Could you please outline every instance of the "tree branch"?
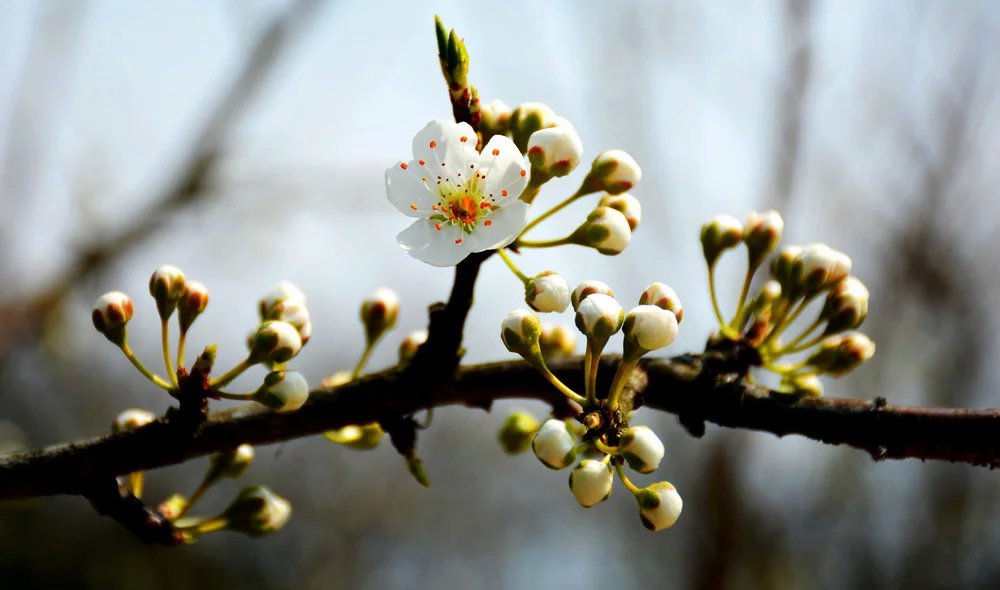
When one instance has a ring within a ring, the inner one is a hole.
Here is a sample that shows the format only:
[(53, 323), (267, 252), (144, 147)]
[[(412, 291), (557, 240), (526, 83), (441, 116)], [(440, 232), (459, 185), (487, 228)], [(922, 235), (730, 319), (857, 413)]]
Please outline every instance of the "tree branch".
[[(560, 395), (525, 362), (513, 361), (461, 367), (453, 383), (424, 396), (414, 396), (404, 372), (392, 368), (329, 391), (316, 391), (300, 411), (283, 415), (245, 406), (215, 413), (187, 439), (180, 439), (167, 420), (161, 420), (134, 431), (12, 455), (0, 462), (0, 500), (59, 494), (87, 495), (92, 482), (111, 476), (171, 465), (245, 443), (260, 445), (313, 435), (350, 424), (370, 422), (386, 415), (406, 415), (436, 406), (463, 405), (488, 409), (494, 400), (509, 398), (532, 398), (559, 405)], [(911, 407), (889, 405), (879, 398), (873, 401), (835, 398), (795, 399), (746, 382), (732, 375), (713, 371), (705, 356), (690, 355), (644, 362), (648, 382), (637, 392), (639, 402), (648, 407), (678, 415), (685, 427), (695, 436), (703, 434), (705, 421), (728, 427), (767, 431), (778, 435), (797, 434), (829, 444), (844, 444), (867, 451), (875, 460), (911, 458), (934, 459), (994, 467), (1000, 466), (1000, 411)], [(577, 358), (551, 364), (558, 376), (572, 386), (581, 385), (582, 361)], [(615, 363), (618, 359), (604, 359), (605, 366)], [(611, 376), (610, 365), (601, 374)]]

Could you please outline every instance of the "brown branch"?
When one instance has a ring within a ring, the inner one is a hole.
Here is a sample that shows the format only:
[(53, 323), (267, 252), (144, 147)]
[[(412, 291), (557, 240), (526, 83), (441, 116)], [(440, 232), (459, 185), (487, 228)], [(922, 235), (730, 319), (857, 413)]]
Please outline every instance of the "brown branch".
[[(313, 435), (350, 424), (370, 422), (386, 415), (406, 415), (435, 406), (464, 405), (488, 409), (494, 400), (508, 398), (533, 398), (556, 404), (561, 398), (532, 368), (519, 360), (470, 366), (460, 369), (453, 384), (423, 396), (414, 396), (404, 373), (394, 369), (377, 373), (332, 390), (315, 392), (300, 411), (284, 415), (243, 407), (213, 414), (189, 439), (180, 440), (171, 424), (162, 420), (131, 432), (45, 448), (0, 460), (0, 500), (58, 494), (88, 494), (91, 483), (104, 477), (167, 466), (246, 443), (260, 445)], [(690, 355), (667, 360), (648, 360), (644, 365), (649, 380), (639, 398), (645, 406), (678, 415), (689, 431), (700, 437), (705, 421), (728, 427), (767, 431), (778, 435), (797, 434), (829, 444), (843, 444), (866, 450), (875, 460), (913, 458), (942, 460), (994, 467), (1000, 466), (1000, 411), (909, 407), (889, 405), (881, 401), (828, 398), (794, 400), (729, 375), (719, 375), (706, 368), (704, 357)], [(583, 367), (579, 358), (553, 363), (553, 369), (570, 385), (579, 387)], [(609, 378), (614, 359), (606, 359), (602, 377)]]

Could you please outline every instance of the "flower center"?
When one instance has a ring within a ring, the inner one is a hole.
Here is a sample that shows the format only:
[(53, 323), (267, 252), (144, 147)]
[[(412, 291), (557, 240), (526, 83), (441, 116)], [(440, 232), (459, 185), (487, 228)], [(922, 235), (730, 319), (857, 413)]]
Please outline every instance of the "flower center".
[(485, 226), (493, 225), (491, 221), (486, 218), (490, 212), (498, 208), (493, 202), (494, 198), (490, 195), (484, 195), (482, 188), (482, 175), (476, 173), (474, 177), (464, 180), (464, 182), (456, 183), (450, 179), (437, 185), (439, 196), (439, 204), (434, 206), (434, 210), (439, 212), (431, 216), (432, 220), (436, 221), (435, 227), (440, 230), (444, 224), (453, 224), (459, 226), (467, 233), (471, 233), (481, 221)]

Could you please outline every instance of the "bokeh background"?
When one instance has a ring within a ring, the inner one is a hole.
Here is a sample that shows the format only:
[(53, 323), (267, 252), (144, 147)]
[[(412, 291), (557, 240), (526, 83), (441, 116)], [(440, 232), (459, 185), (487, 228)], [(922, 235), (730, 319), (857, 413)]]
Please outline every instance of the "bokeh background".
[[(295, 363), (312, 382), (354, 363), (361, 349), (357, 302), (379, 285), (392, 286), (403, 298), (399, 329), (373, 358), (373, 369), (392, 364), (399, 337), (424, 325), (426, 305), (446, 296), (452, 273), (408, 259), (393, 238), (408, 222), (384, 200), (384, 167), (409, 155), (410, 139), (428, 120), (451, 116), (436, 57), (432, 18), (436, 12), (465, 37), (472, 57), (471, 76), (485, 100), (542, 101), (576, 124), (589, 158), (605, 148), (625, 148), (643, 166), (643, 221), (628, 250), (614, 259), (571, 246), (522, 256), (526, 272), (556, 269), (572, 283), (598, 277), (630, 301), (653, 279), (674, 285), (688, 310), (674, 353), (699, 350), (713, 325), (696, 232), (711, 215), (777, 207), (786, 218), (786, 243), (822, 241), (847, 252), (874, 295), (866, 330), (880, 345), (875, 361), (843, 380), (827, 380), (828, 395), (887, 398), (894, 403), (986, 407), (998, 405), (998, 247), (1000, 4), (984, 1), (534, 2), (362, 2), (358, 0), (222, 0), (215, 1), (5, 0), (0, 5), (0, 435), (5, 451), (103, 434), (117, 411), (136, 405), (160, 413), (170, 406), (89, 324), (89, 304), (106, 289), (125, 289), (138, 303), (130, 336), (139, 355), (156, 366), (158, 329), (145, 284), (154, 267), (169, 261), (209, 286), (213, 302), (194, 328), (190, 350), (218, 342), (221, 366), (240, 359), (259, 296), (281, 278), (296, 281), (309, 296), (316, 336)], [(5, 588), (629, 588), (647, 584), (697, 588), (995, 588), (1000, 578), (1000, 476), (984, 469), (911, 460), (878, 464), (861, 451), (710, 426), (704, 439), (691, 439), (671, 416), (643, 413), (669, 449), (657, 477), (672, 480), (685, 498), (685, 514), (672, 531), (651, 535), (640, 526), (633, 500), (619, 487), (609, 502), (586, 512), (574, 504), (563, 474), (546, 470), (532, 456), (505, 457), (492, 434), (510, 408), (545, 412), (544, 405), (510, 403), (488, 412), (466, 409), (441, 410), (419, 444), (434, 487), (419, 488), (389, 446), (359, 454), (316, 438), (263, 447), (244, 481), (222, 484), (205, 502), (205, 510), (222, 508), (244, 482), (267, 483), (294, 503), (294, 518), (282, 532), (261, 540), (220, 533), (184, 549), (147, 548), (75, 496), (37, 499), (0, 505), (0, 580)], [(520, 286), (497, 260), (484, 268), (466, 337), (469, 362), (510, 358), (495, 335), (501, 318), (520, 303)], [(148, 498), (192, 490), (205, 460), (150, 473)], [(742, 270), (735, 256), (720, 268), (724, 304), (733, 305)], [(567, 209), (544, 233), (557, 237), (577, 224), (592, 204)], [(540, 203), (571, 193), (584, 172), (550, 183)]]

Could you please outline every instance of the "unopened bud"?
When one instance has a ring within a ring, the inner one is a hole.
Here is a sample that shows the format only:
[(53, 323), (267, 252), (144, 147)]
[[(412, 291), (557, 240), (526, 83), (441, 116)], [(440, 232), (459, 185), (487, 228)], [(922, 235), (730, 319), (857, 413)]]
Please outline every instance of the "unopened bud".
[(569, 478), (569, 486), (575, 498), (582, 507), (589, 508), (602, 502), (610, 497), (613, 483), (613, 473), (611, 465), (605, 461), (589, 459), (583, 459), (571, 472)]
[(320, 382), (320, 387), (324, 389), (330, 389), (344, 385), (352, 381), (353, 379), (351, 371), (342, 370), (326, 377)]
[(285, 413), (297, 410), (306, 402), (309, 396), (309, 389), (307, 381), (300, 373), (292, 371), (273, 371), (266, 376), (263, 383), (254, 396), (254, 400), (279, 413)]
[(835, 285), (828, 294), (820, 317), (828, 322), (824, 334), (834, 334), (846, 330), (851, 330), (860, 326), (868, 315), (869, 291), (861, 281), (854, 277), (849, 276)]
[(568, 283), (558, 274), (553, 271), (543, 271), (527, 282), (525, 288), (525, 302), (536, 312), (562, 312), (570, 305), (570, 292)]
[(672, 312), (652, 305), (639, 305), (628, 312), (624, 320), (623, 332), (625, 337), (623, 354), (626, 359), (635, 360), (650, 351), (659, 349), (669, 345), (676, 339), (678, 328), (676, 317)]
[(848, 276), (851, 270), (852, 262), (848, 256), (823, 244), (812, 244), (804, 248), (799, 257), (800, 263), (799, 288), (804, 292), (810, 294), (821, 292), (835, 285)]
[(304, 301), (289, 300), (285, 300), (277, 303), (270, 307), (264, 320), (274, 320), (286, 322), (293, 326), (299, 334), (303, 345), (307, 343), (311, 337), (311, 320), (309, 312)]
[(550, 419), (543, 424), (534, 437), (532, 444), (532, 450), (541, 462), (552, 469), (562, 469), (573, 463), (576, 457), (575, 440), (562, 420)]
[(641, 205), (638, 199), (627, 193), (622, 193), (618, 195), (606, 195), (599, 201), (598, 206), (605, 206), (619, 211), (624, 215), (632, 232), (636, 230), (641, 220)]
[(583, 153), (582, 142), (573, 125), (561, 117), (556, 117), (553, 126), (538, 130), (531, 134), (528, 142), (526, 154), (532, 167), (532, 179), (542, 179), (550, 177), (561, 177), (566, 175), (576, 168), (580, 161)]
[(814, 373), (798, 373), (783, 377), (778, 387), (779, 392), (802, 395), (808, 397), (821, 397), (823, 392), (823, 385), (818, 375)]
[(298, 332), (291, 324), (281, 321), (272, 320), (263, 322), (250, 340), (250, 361), (256, 363), (264, 362), (277, 363), (284, 363), (297, 355), (302, 348), (302, 340)]
[(556, 118), (554, 111), (546, 105), (532, 102), (521, 104), (512, 111), (509, 121), (511, 136), (514, 142), (522, 153), (526, 152), (531, 135), (537, 131), (554, 125)]
[(771, 262), (771, 275), (779, 284), (784, 295), (790, 298), (799, 290), (799, 278), (801, 271), (801, 262), (800, 257), (803, 250), (800, 246), (785, 246), (778, 253)]
[(755, 269), (759, 266), (766, 256), (775, 249), (782, 236), (784, 225), (782, 217), (773, 209), (762, 213), (752, 212), (748, 215), (744, 228), (744, 242), (748, 249), (750, 268)]
[(631, 468), (640, 473), (647, 474), (654, 472), (658, 467), (664, 455), (665, 450), (663, 444), (654, 432), (646, 426), (641, 425), (628, 428), (621, 436), (619, 450)]
[(508, 416), (501, 427), (498, 434), (498, 440), (503, 451), (512, 455), (522, 453), (530, 447), (535, 434), (539, 429), (539, 424), (532, 414), (522, 411), (515, 411)]
[(152, 275), (149, 282), (149, 290), (156, 303), (160, 318), (165, 321), (174, 311), (184, 291), (185, 277), (182, 271), (172, 265), (162, 265)]
[(112, 433), (118, 433), (133, 430), (150, 423), (156, 420), (155, 415), (148, 411), (141, 409), (128, 409), (118, 414), (112, 424)]
[(672, 527), (680, 517), (683, 506), (683, 502), (675, 487), (668, 482), (658, 482), (639, 490), (635, 495), (639, 506), (641, 521), (646, 528), (652, 531), (659, 531)]
[(607, 255), (616, 255), (622, 252), (628, 245), (631, 239), (631, 231), (627, 219), (620, 211), (607, 207), (599, 206), (590, 213), (585, 222), (574, 231), (570, 238), (572, 243), (597, 249), (601, 253)]
[(621, 194), (635, 187), (641, 179), (641, 169), (632, 157), (622, 150), (608, 150), (599, 154), (592, 163), (591, 169), (583, 182), (584, 190), (591, 192), (604, 191), (613, 195)]
[(743, 238), (743, 224), (734, 217), (727, 215), (719, 215), (703, 225), (701, 229), (700, 235), (704, 256), (709, 268), (713, 267), (721, 253), (739, 244)]
[(502, 135), (507, 133), (510, 128), (511, 117), (512, 113), (510, 107), (500, 100), (495, 100), (490, 103), (480, 107), (480, 123), (479, 130), (484, 136), (484, 143), (488, 142), (488, 138), (494, 135)]
[(576, 332), (572, 330), (569, 326), (563, 324), (545, 325), (539, 339), (539, 345), (543, 358), (546, 360), (570, 356), (574, 354), (576, 345)]
[(182, 295), (177, 304), (179, 326), (182, 333), (186, 333), (195, 320), (207, 307), (209, 300), (209, 294), (206, 287), (202, 283), (195, 281), (186, 281)]
[(639, 305), (652, 305), (671, 312), (675, 315), (678, 324), (683, 320), (683, 308), (680, 300), (674, 289), (664, 283), (658, 282), (654, 282), (647, 287), (639, 298)]
[(851, 371), (864, 362), (870, 359), (875, 353), (875, 343), (867, 336), (859, 332), (849, 332), (839, 335), (828, 336), (820, 343), (819, 347), (807, 360), (807, 364), (822, 372), (837, 376), (841, 376)]
[(428, 335), (427, 330), (417, 330), (407, 335), (400, 344), (398, 352), (399, 362), (400, 365), (407, 365), (413, 359), (420, 347), (427, 341)]
[(368, 450), (376, 448), (380, 443), (384, 434), (382, 427), (376, 422), (357, 425), (349, 425), (339, 429), (325, 432), (324, 435), (327, 439), (335, 443), (343, 445), (356, 450)]
[(501, 328), (501, 339), (508, 351), (519, 355), (532, 362), (536, 354), (540, 354), (538, 343), (542, 330), (540, 321), (535, 314), (528, 310), (520, 309), (509, 313), (502, 323)]
[(252, 463), (255, 455), (253, 447), (248, 444), (242, 444), (234, 449), (215, 453), (210, 457), (210, 464), (206, 480), (215, 480), (223, 477), (235, 479), (240, 477), (249, 467)]
[(110, 341), (120, 347), (125, 344), (126, 336), (126, 326), (133, 316), (133, 302), (127, 295), (119, 291), (112, 291), (104, 294), (96, 300), (92, 313), (92, 320), (96, 329)]
[(293, 302), (302, 305), (303, 307), (307, 305), (306, 297), (302, 291), (290, 281), (281, 281), (270, 291), (261, 298), (258, 305), (260, 317), (262, 321), (269, 319), (277, 319), (269, 317), (271, 309), (280, 303), (285, 302)]
[(360, 308), (360, 316), (366, 332), (366, 340), (369, 345), (375, 342), (386, 332), (392, 329), (396, 323), (399, 307), (399, 299), (396, 293), (390, 289), (382, 287), (377, 289), (371, 296), (363, 301)]
[(609, 338), (620, 330), (625, 319), (624, 311), (621, 306), (613, 297), (600, 293), (596, 293), (588, 296), (582, 300), (577, 310), (575, 321), (577, 328), (588, 338), (588, 344), (592, 349), (601, 350)]
[(228, 529), (255, 537), (263, 536), (275, 532), (285, 525), (291, 515), (291, 505), (287, 500), (273, 493), (269, 488), (262, 486), (251, 486), (243, 489), (225, 511), (223, 515), (228, 523)]
[(571, 301), (574, 311), (578, 310), (581, 301), (590, 295), (598, 293), (614, 297), (614, 292), (608, 285), (600, 281), (594, 280), (588, 280), (579, 284), (572, 293), (571, 297)]

